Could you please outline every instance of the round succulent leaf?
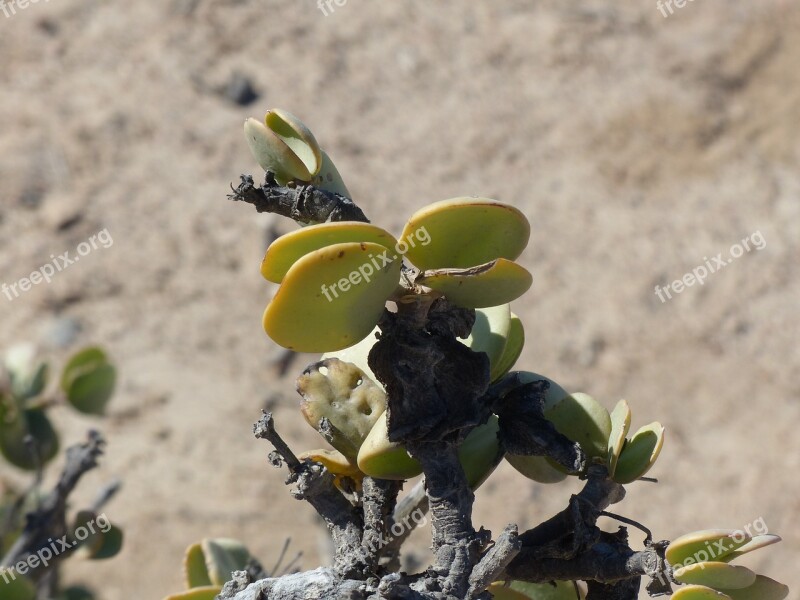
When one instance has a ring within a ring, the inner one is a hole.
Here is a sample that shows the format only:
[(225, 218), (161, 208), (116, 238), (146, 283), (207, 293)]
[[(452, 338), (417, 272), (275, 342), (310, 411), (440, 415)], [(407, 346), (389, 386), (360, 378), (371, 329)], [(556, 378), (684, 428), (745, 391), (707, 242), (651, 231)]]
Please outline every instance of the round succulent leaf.
[(416, 284), (428, 287), (445, 295), (451, 302), (465, 308), (482, 308), (504, 304), (512, 301), (523, 295), (532, 285), (532, 275), (526, 269), (510, 260), (501, 258), (484, 264), (468, 268), (446, 268), (424, 271), (415, 280)]
[[(489, 199), (474, 197), (462, 197), (433, 203), (414, 213), (405, 226), (400, 240), (409, 242), (409, 249), (406, 256), (420, 270), (447, 268), (468, 268), (502, 258), (512, 261), (518, 258), (528, 243), (530, 232), (529, 222), (522, 212), (512, 206)], [(419, 230), (425, 231), (430, 242), (425, 245), (411, 245)]]
[(213, 585), (221, 586), (230, 581), (232, 572), (244, 570), (251, 560), (251, 555), (247, 548), (238, 540), (226, 538), (203, 539), (201, 545), (205, 559), (209, 577)]
[(298, 455), (299, 461), (308, 460), (322, 464), (325, 468), (333, 474), (338, 476), (349, 477), (358, 477), (363, 475), (359, 470), (357, 466), (353, 464), (340, 452), (336, 450), (319, 449), (304, 452)]
[(519, 581), (511, 581), (511, 589), (522, 593), (531, 600), (578, 600), (575, 588), (575, 584), (571, 581), (556, 581), (544, 583), (534, 583)]
[(531, 596), (516, 590), (515, 590), (501, 582), (494, 582), (486, 589), (495, 600), (531, 600)]
[(92, 560), (103, 560), (115, 557), (122, 549), (124, 535), (122, 530), (108, 521), (106, 517), (91, 511), (79, 511), (75, 517), (70, 534), (73, 543), (77, 544), (79, 555)]
[(354, 242), (371, 242), (392, 250), (397, 242), (393, 236), (382, 228), (367, 223), (347, 221), (338, 221), (306, 226), (281, 236), (272, 243), (267, 250), (261, 264), (261, 273), (264, 278), (275, 283), (280, 283), (293, 264), (308, 253), (339, 243)]
[(611, 414), (612, 430), (608, 442), (608, 448), (607, 459), (609, 475), (613, 477), (615, 472), (618, 461), (626, 440), (626, 437), (630, 429), (632, 417), (630, 408), (626, 400), (623, 399), (618, 402)]
[(724, 562), (709, 561), (685, 566), (675, 570), (673, 575), (676, 581), (685, 584), (695, 584), (723, 590), (744, 588), (753, 584), (756, 579), (756, 573), (745, 567), (728, 564)]
[[(41, 409), (27, 409), (19, 413), (18, 417), (11, 421), (6, 421), (0, 414), (0, 451), (7, 461), (21, 469), (30, 470), (36, 470), (39, 461), (43, 464), (47, 463), (57, 455), (59, 447), (58, 437), (49, 419)], [(25, 440), (28, 435), (32, 436), (38, 460)]]
[(89, 556), (93, 560), (106, 560), (115, 557), (122, 550), (124, 539), (124, 532), (115, 525), (111, 524), (106, 532), (99, 533), (99, 545), (93, 550)]
[(599, 457), (605, 459), (612, 427), (611, 418), (608, 410), (592, 397), (584, 393), (574, 393), (563, 398), (551, 408), (544, 411), (544, 416), (553, 423), (557, 431), (578, 444), (589, 457)]
[(368, 361), (368, 357), (371, 350), (377, 341), (376, 335), (380, 333), (380, 329), (376, 326), (367, 336), (356, 344), (340, 350), (325, 353), (321, 356), (321, 360), (336, 358), (344, 362), (351, 363), (357, 367), (377, 385), (383, 389), (381, 384), (369, 366)]
[(704, 586), (698, 585), (690, 585), (685, 587), (681, 587), (671, 596), (672, 600), (732, 600), (732, 598), (726, 594)]
[(98, 347), (88, 347), (82, 349), (71, 356), (63, 368), (60, 383), (61, 389), (66, 393), (74, 379), (85, 373), (90, 372), (103, 365), (109, 363), (108, 356), (102, 348)]
[(567, 478), (567, 473), (554, 467), (544, 456), (531, 456), (506, 454), (505, 459), (520, 473), (529, 479), (543, 484), (556, 483), (561, 482)]
[(207, 586), (203, 587), (200, 587), (168, 596), (163, 600), (214, 600), (218, 594), (222, 591), (222, 586)]
[(352, 463), (356, 462), (360, 447), (373, 428), (377, 420), (386, 409), (386, 393), (354, 364), (332, 358), (315, 363), (309, 366), (297, 380), (297, 389), (302, 398), (300, 407), (305, 420), (314, 428), (319, 430), (321, 420), (326, 417), (332, 426), (333, 438), (328, 441)]
[(752, 585), (745, 588), (739, 589), (725, 590), (725, 593), (733, 600), (784, 600), (789, 595), (789, 587), (770, 578), (762, 575), (757, 575), (756, 580)]
[(362, 242), (337, 244), (306, 254), (291, 266), (275, 296), (266, 308), (263, 319), (264, 329), (273, 340), (284, 347), (300, 352), (323, 352), (343, 349), (360, 341), (373, 330), (384, 310), (386, 301), (398, 285), (401, 261), (393, 259), (388, 265), (382, 265), (371, 274), (367, 282), (359, 269), (379, 261), (386, 249), (375, 243)]
[(709, 529), (697, 531), (678, 537), (669, 544), (665, 552), (665, 559), (676, 569), (682, 566), (711, 560), (718, 561), (750, 542), (752, 537), (744, 532), (730, 529)]
[(508, 337), (507, 335), (506, 345), (501, 356), (492, 368), (492, 382), (497, 381), (509, 372), (521, 355), (525, 341), (524, 327), (520, 319), (512, 311)]
[(299, 118), (287, 111), (280, 109), (272, 109), (265, 114), (265, 126), (287, 145), (302, 162), (308, 174), (303, 180), (307, 181), (318, 173), (322, 164), (322, 152), (312, 132)]
[(503, 305), (476, 309), (475, 314), (475, 322), (469, 336), (464, 340), (459, 340), (476, 352), (484, 352), (488, 356), (490, 363), (490, 377), (493, 382), (499, 375), (499, 367), (498, 363), (503, 355), (506, 346), (511, 325), (511, 313), (508, 303)]
[(387, 414), (384, 410), (377, 420), (361, 446), (357, 458), (357, 463), (360, 470), (367, 475), (376, 478), (392, 480), (406, 480), (421, 474), (422, 470), (421, 465), (409, 455), (404, 446), (395, 442), (390, 442), (388, 436)]
[(664, 436), (664, 427), (657, 421), (639, 429), (630, 440), (627, 440), (623, 447), (615, 468), (614, 479), (617, 483), (625, 484), (633, 482), (645, 475), (655, 463), (663, 446)]
[(191, 588), (211, 586), (212, 584), (206, 564), (202, 547), (200, 543), (195, 543), (187, 548), (184, 558), (183, 569), (184, 567), (184, 577), (187, 588)]
[(103, 415), (116, 387), (117, 374), (115, 366), (109, 364), (102, 364), (92, 370), (76, 376), (71, 382), (66, 393), (67, 400), (75, 409), (84, 414)]
[(745, 554), (777, 543), (783, 540), (780, 536), (772, 534), (755, 535), (752, 539), (738, 549), (730, 553), (719, 559), (724, 562), (730, 562)]
[(320, 189), (349, 198), (353, 198), (346, 186), (338, 170), (329, 155), (323, 150), (320, 170), (315, 177), (312, 182), (314, 186)]

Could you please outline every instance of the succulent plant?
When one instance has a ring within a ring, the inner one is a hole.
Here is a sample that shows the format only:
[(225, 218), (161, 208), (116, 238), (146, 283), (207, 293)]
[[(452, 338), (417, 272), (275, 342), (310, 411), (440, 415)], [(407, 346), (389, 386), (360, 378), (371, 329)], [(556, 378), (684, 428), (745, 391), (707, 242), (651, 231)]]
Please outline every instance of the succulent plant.
[(194, 544), (187, 548), (184, 559), (184, 579), (188, 590), (168, 596), (165, 600), (213, 600), (220, 592), (224, 584), (231, 580), (233, 571), (244, 570), (254, 565), (260, 567), (244, 544), (235, 539), (223, 538), (207, 538), (198, 543)]
[(743, 531), (719, 529), (697, 531), (677, 538), (670, 543), (665, 552), (666, 559), (673, 567), (673, 579), (683, 585), (672, 597), (686, 600), (701, 600), (709, 597), (718, 600), (782, 600), (788, 596), (788, 587), (743, 566), (729, 564), (742, 555), (782, 541), (779, 536), (766, 534), (753, 537)]
[(102, 349), (94, 347), (86, 348), (72, 355), (64, 367), (60, 379), (61, 395), (47, 395), (49, 365), (38, 358), (34, 347), (28, 343), (9, 349), (4, 362), (9, 382), (7, 389), (0, 388), (0, 454), (11, 464), (24, 470), (35, 470), (39, 464), (50, 462), (58, 453), (60, 446), (58, 436), (47, 413), (54, 404), (63, 401), (78, 411), (87, 414), (102, 415), (114, 391), (116, 383), (116, 370)]
[[(612, 478), (619, 483), (627, 484), (642, 478), (655, 463), (663, 445), (664, 429), (659, 423), (655, 422), (641, 428), (632, 436), (627, 438), (631, 422), (631, 412), (627, 402), (621, 399), (611, 414), (590, 395), (582, 393), (569, 394), (562, 387), (546, 377), (534, 373), (524, 372), (513, 374), (523, 383), (539, 380), (547, 381), (550, 385), (546, 393), (543, 406), (543, 415), (553, 423), (557, 431), (579, 444), (591, 461), (600, 461), (605, 463)], [(507, 454), (505, 459), (525, 476), (541, 483), (555, 483), (563, 480), (568, 473), (563, 467), (548, 459), (536, 456), (522, 456)]]

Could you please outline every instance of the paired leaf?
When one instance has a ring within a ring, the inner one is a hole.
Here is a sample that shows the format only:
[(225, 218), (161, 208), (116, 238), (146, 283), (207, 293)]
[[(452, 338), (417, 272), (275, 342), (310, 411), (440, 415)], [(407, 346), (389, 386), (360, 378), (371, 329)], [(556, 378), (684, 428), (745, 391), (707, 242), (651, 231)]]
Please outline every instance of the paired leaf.
[(425, 271), (415, 280), (416, 284), (428, 287), (445, 295), (451, 302), (466, 308), (483, 308), (508, 303), (524, 294), (532, 285), (532, 276), (528, 271), (516, 263), (504, 258), (500, 258), (471, 268), (444, 268)]
[(500, 358), (492, 368), (492, 381), (497, 381), (508, 372), (515, 364), (522, 352), (525, 341), (525, 337), (524, 328), (520, 319), (512, 311), (510, 325), (505, 347)]
[(584, 452), (590, 457), (600, 457), (605, 460), (608, 449), (608, 441), (611, 434), (612, 424), (608, 410), (592, 397), (583, 393), (576, 393), (563, 398), (551, 408), (544, 412), (544, 416), (553, 423), (557, 430), (572, 441), (579, 443)]
[[(406, 256), (417, 267), (422, 270), (448, 268), (468, 268), (502, 258), (512, 261), (519, 257), (529, 241), (530, 228), (527, 218), (517, 208), (490, 199), (463, 197), (433, 203), (414, 213), (406, 225), (400, 239), (408, 243), (409, 249)], [(419, 243), (418, 231), (425, 231), (428, 242), (425, 246)], [(492, 305), (497, 305), (505, 302), (496, 302)]]
[(387, 265), (381, 264), (366, 280), (364, 265), (373, 265), (387, 249), (373, 242), (336, 244), (309, 253), (295, 262), (287, 273), (281, 286), (264, 312), (263, 325), (268, 335), (281, 346), (300, 352), (321, 352), (343, 349), (360, 341), (373, 330), (383, 312), (386, 300), (398, 285), (401, 261), (393, 260)]
[[(187, 587), (194, 588), (190, 591), (200, 590), (207, 591), (213, 588), (218, 592), (226, 582), (230, 581), (232, 572), (246, 569), (253, 558), (247, 548), (239, 540), (224, 538), (206, 539), (202, 540), (200, 544), (194, 544), (187, 549), (184, 560), (184, 573)], [(174, 598), (182, 598), (185, 596), (177, 595)], [(192, 595), (185, 598), (194, 598)], [(201, 595), (197, 598), (206, 597)]]
[(663, 446), (664, 430), (660, 423), (655, 422), (639, 429), (630, 440), (626, 441), (616, 465), (614, 479), (619, 483), (626, 484), (635, 481), (645, 475), (655, 463)]
[(672, 600), (732, 600), (731, 597), (723, 593), (704, 586), (694, 585), (679, 588), (672, 596)]
[(678, 537), (670, 543), (665, 552), (665, 559), (675, 568), (690, 564), (712, 560), (717, 561), (746, 545), (752, 538), (744, 532), (725, 529), (711, 529), (707, 530), (701, 530)]
[(338, 170), (329, 155), (323, 150), (322, 153), (322, 161), (320, 169), (313, 181), (313, 185), (323, 190), (344, 196), (348, 198), (353, 198), (346, 186)]
[(744, 588), (756, 583), (756, 573), (745, 567), (732, 565), (722, 562), (703, 562), (679, 568), (674, 571), (674, 577), (676, 581), (686, 584), (695, 584), (723, 590)]
[(264, 278), (275, 283), (280, 283), (292, 265), (308, 253), (336, 244), (350, 242), (371, 242), (392, 250), (397, 242), (391, 234), (380, 228), (369, 223), (341, 221), (307, 226), (281, 236), (270, 245), (261, 264), (261, 273)]
[(97, 347), (91, 347), (78, 352), (69, 360), (62, 373), (61, 382), (61, 387), (71, 405), (82, 413), (96, 415), (104, 414), (107, 405), (112, 396), (115, 389), (117, 376), (115, 367), (110, 363), (104, 351)]
[(726, 590), (725, 593), (733, 600), (784, 600), (789, 595), (789, 587), (763, 575), (757, 575), (755, 583), (748, 587), (740, 589)]
[(163, 600), (214, 600), (218, 594), (222, 591), (222, 586), (208, 586), (204, 587), (199, 587), (168, 596)]
[(630, 428), (632, 417), (630, 408), (628, 404), (625, 400), (620, 400), (611, 414), (611, 419), (612, 427), (608, 442), (607, 464), (610, 476), (614, 476), (618, 461), (626, 441), (626, 437)]
[[(22, 469), (29, 470), (35, 470), (39, 461), (44, 464), (53, 459), (58, 452), (59, 446), (58, 436), (48, 418), (42, 410), (36, 409), (30, 409), (14, 412), (0, 403), (0, 453), (12, 464)], [(32, 446), (25, 442), (29, 435), (32, 442)]]
[(745, 554), (774, 544), (783, 540), (780, 536), (771, 534), (756, 535), (752, 539), (736, 550), (718, 559), (724, 562), (730, 562)]
[(488, 356), (490, 363), (490, 375), (493, 382), (499, 375), (499, 362), (502, 357), (508, 341), (509, 332), (511, 327), (511, 313), (508, 303), (503, 305), (477, 309), (475, 313), (475, 321), (469, 337), (462, 342), (476, 352), (484, 352)]
[(309, 129), (296, 117), (289, 112), (278, 109), (274, 109), (267, 112), (263, 123), (251, 118), (247, 119), (244, 126), (245, 137), (255, 159), (264, 170), (273, 172), (279, 184), (284, 184), (291, 180), (310, 181), (319, 171), (322, 165), (322, 155), (318, 143)]

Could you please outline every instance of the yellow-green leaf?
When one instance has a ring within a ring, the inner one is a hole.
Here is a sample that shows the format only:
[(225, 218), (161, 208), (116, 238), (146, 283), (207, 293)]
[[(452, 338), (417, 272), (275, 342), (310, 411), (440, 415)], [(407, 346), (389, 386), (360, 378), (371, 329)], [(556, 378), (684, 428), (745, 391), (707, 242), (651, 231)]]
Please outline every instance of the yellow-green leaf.
[(563, 398), (554, 406), (544, 412), (544, 416), (553, 423), (558, 431), (572, 441), (579, 443), (584, 452), (590, 457), (599, 457), (606, 459), (608, 442), (611, 433), (612, 425), (608, 410), (592, 397), (583, 393), (574, 393)]
[(698, 563), (679, 568), (674, 571), (675, 580), (684, 584), (695, 584), (723, 590), (745, 588), (755, 583), (756, 573), (745, 567), (714, 561)]
[(390, 233), (376, 226), (361, 222), (339, 221), (307, 226), (281, 236), (270, 245), (261, 264), (261, 273), (264, 278), (275, 283), (280, 283), (295, 262), (310, 252), (336, 244), (350, 242), (371, 242), (382, 246), (389, 250), (393, 249), (397, 241)]
[(508, 303), (503, 305), (484, 308), (475, 310), (476, 319), (469, 337), (462, 342), (476, 352), (484, 352), (488, 356), (490, 363), (490, 375), (493, 382), (499, 375), (498, 362), (501, 358), (507, 343), (511, 322), (511, 313)]
[(466, 308), (481, 308), (508, 303), (524, 294), (532, 285), (532, 276), (527, 270), (512, 261), (501, 258), (490, 262), (466, 269), (459, 268), (455, 269), (448, 268), (425, 271), (416, 280), (417, 284), (426, 286), (443, 294), (453, 303)]
[(315, 186), (326, 191), (341, 195), (349, 198), (353, 198), (346, 186), (338, 170), (329, 155), (323, 150), (322, 153), (322, 161), (320, 169), (316, 176), (312, 182)]
[(709, 529), (696, 531), (679, 537), (672, 541), (666, 549), (665, 556), (668, 562), (675, 568), (698, 562), (705, 562), (711, 560), (719, 560), (740, 548), (749, 542), (753, 538), (742, 531), (724, 529)]
[(698, 585), (689, 585), (691, 586), (681, 587), (672, 595), (672, 600), (732, 600), (730, 596), (707, 587)]
[(520, 319), (512, 311), (509, 332), (507, 336), (506, 345), (501, 356), (492, 370), (492, 382), (497, 381), (507, 373), (514, 365), (520, 356), (524, 346), (525, 340), (524, 328)]
[(663, 446), (664, 436), (664, 428), (657, 421), (639, 429), (630, 440), (627, 440), (622, 450), (615, 469), (614, 480), (622, 484), (630, 483), (645, 475), (655, 463)]
[(726, 594), (733, 600), (783, 600), (789, 595), (789, 587), (763, 575), (757, 575), (755, 583), (748, 587), (740, 589), (730, 590), (726, 590)]
[(608, 442), (608, 449), (607, 460), (609, 473), (613, 478), (618, 461), (626, 440), (631, 424), (631, 411), (628, 403), (624, 400), (620, 400), (614, 409), (611, 414), (612, 430)]
[(764, 534), (755, 536), (749, 541), (738, 549), (720, 558), (724, 562), (730, 562), (745, 554), (777, 543), (783, 540), (780, 536), (772, 534)]
[[(416, 212), (407, 223), (400, 240), (409, 242), (408, 259), (421, 270), (445, 268), (468, 268), (502, 258), (513, 261), (522, 253), (529, 240), (530, 228), (527, 218), (515, 207), (485, 198), (462, 197), (433, 203)], [(412, 246), (410, 242), (420, 230), (424, 230), (431, 241), (426, 245), (417, 244)]]
[(168, 596), (163, 600), (213, 600), (222, 590), (222, 586), (205, 586), (191, 589), (187, 591), (182, 592)]
[[(336, 244), (307, 254), (294, 263), (287, 273), (279, 290), (265, 310), (263, 324), (268, 335), (281, 346), (300, 352), (322, 352), (342, 349), (357, 343), (373, 330), (383, 312), (386, 301), (398, 284), (401, 262), (389, 255), (389, 265), (383, 265), (380, 258), (386, 250), (383, 246), (369, 242)], [(364, 265), (379, 265), (366, 277)]]
[(187, 548), (184, 558), (184, 576), (187, 588), (206, 587), (212, 585), (201, 544), (196, 543)]

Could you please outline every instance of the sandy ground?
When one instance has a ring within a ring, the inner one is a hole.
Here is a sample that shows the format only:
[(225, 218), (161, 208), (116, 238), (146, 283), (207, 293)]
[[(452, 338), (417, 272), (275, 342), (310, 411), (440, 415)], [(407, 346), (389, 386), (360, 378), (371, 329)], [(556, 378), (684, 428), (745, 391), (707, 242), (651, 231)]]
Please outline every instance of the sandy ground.
[[(667, 444), (654, 474), (660, 484), (635, 483), (617, 511), (648, 524), (661, 540), (706, 527), (743, 527), (761, 519), (785, 541), (747, 562), (800, 590), (800, 485), (798, 308), (800, 241), (800, 4), (791, 1), (699, 0), (664, 18), (653, 1), (368, 2), (351, 0), (323, 15), (314, 2), (171, 0), (160, 2), (52, 0), (0, 17), (0, 128), (0, 282), (12, 283), (106, 228), (114, 245), (93, 251), (76, 264), (11, 302), (0, 295), (0, 337), (4, 344), (34, 338), (54, 359), (85, 343), (105, 344), (119, 364), (123, 378), (108, 419), (96, 420), (55, 413), (66, 442), (77, 442), (89, 426), (100, 427), (110, 439), (106, 461), (85, 482), (75, 501), (89, 499), (104, 480), (120, 475), (126, 487), (106, 512), (128, 532), (124, 555), (103, 564), (70, 563), (67, 580), (94, 582), (102, 600), (161, 597), (180, 588), (184, 547), (206, 535), (240, 537), (269, 566), (287, 536), (307, 569), (326, 559), (321, 529), (310, 507), (289, 498), (281, 473), (266, 465), (267, 446), (251, 438), (250, 426), (266, 403), (274, 407), (280, 429), (297, 450), (319, 446), (315, 433), (299, 418), (293, 378), (313, 356), (299, 356), (288, 377), (278, 378), (270, 363), (279, 350), (260, 330), (261, 311), (274, 290), (257, 273), (269, 229), (294, 227), (224, 199), (230, 182), (258, 170), (242, 139), (241, 121), (277, 105), (300, 115), (332, 154), (357, 201), (375, 222), (398, 233), (408, 215), (428, 202), (460, 195), (485, 195), (516, 204), (530, 218), (534, 234), (521, 262), (534, 273), (534, 288), (514, 309), (526, 324), (529, 342), (519, 366), (548, 374), (568, 388), (592, 393), (610, 407), (622, 396), (630, 401), (638, 426), (659, 418), (668, 428)], [(523, 480), (505, 463), (479, 493), (475, 522), (498, 532), (510, 520), (529, 527), (563, 506), (578, 482), (546, 487)], [(653, 292), (746, 238), (765, 242), (663, 303)], [(242, 107), (220, 92), (236, 73), (249, 77), (261, 97)], [(413, 553), (424, 561), (427, 531), (414, 537)]]

